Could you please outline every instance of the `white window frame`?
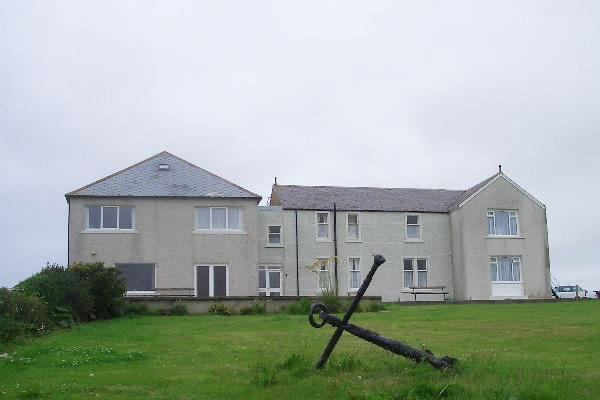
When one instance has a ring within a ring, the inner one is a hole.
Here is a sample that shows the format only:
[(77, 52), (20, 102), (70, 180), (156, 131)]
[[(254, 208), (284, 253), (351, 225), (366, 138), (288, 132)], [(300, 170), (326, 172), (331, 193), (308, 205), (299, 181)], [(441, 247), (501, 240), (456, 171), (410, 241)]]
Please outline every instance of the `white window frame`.
[[(332, 241), (331, 236), (332, 236), (331, 223), (331, 212), (329, 211), (315, 211), (315, 235), (316, 241), (325, 242), (330, 242)], [(318, 218), (319, 214), (327, 214), (327, 230), (328, 234), (327, 238), (319, 237), (319, 225), (325, 225), (322, 223), (318, 223), (319, 219)]]
[[(84, 228), (83, 233), (100, 232), (123, 232), (127, 233), (136, 232), (135, 227), (135, 219), (136, 213), (135, 206), (131, 205), (85, 205)], [(117, 228), (103, 228), (104, 208), (114, 208), (117, 207)], [(120, 207), (128, 207), (132, 208), (132, 228), (120, 228)], [(100, 207), (101, 211), (100, 216), (100, 228), (93, 228), (89, 227), (89, 209), (92, 207)]]
[[(411, 289), (419, 289), (429, 287), (430, 279), (430, 263), (428, 257), (403, 257), (402, 266), (402, 286), (404, 290)], [(417, 260), (425, 260), (425, 267), (426, 277), (427, 286), (421, 287), (418, 286), (418, 264)], [(405, 284), (404, 277), (405, 268), (404, 261), (407, 260), (411, 260), (412, 268), (412, 282), (408, 285)]]
[[(359, 212), (347, 212), (346, 215), (346, 241), (349, 242), (361, 242), (361, 216)], [(353, 238), (349, 236), (349, 219), (351, 215), (356, 215), (357, 219), (357, 237)]]
[[(283, 275), (283, 270), (282, 265), (265, 264), (259, 265), (258, 270), (265, 269), (265, 282), (267, 287), (264, 289), (265, 297), (270, 297), (271, 290), (270, 289), (270, 278), (268, 272), (271, 271), (275, 272), (279, 272), (280, 285), (279, 292), (279, 297), (284, 296), (283, 283), (284, 282)], [(258, 283), (258, 292), (260, 297), (261, 290), (260, 285), (260, 280)], [(273, 296), (276, 297), (278, 296)]]
[(197, 276), (197, 267), (209, 267), (209, 297), (214, 297), (214, 267), (223, 266), (226, 268), (226, 297), (230, 296), (229, 291), (229, 264), (214, 264), (202, 263), (200, 264), (195, 264), (193, 268), (194, 274), (194, 297), (198, 297)]
[[(489, 266), (491, 269), (491, 264), (496, 264), (496, 277), (498, 277), (498, 265), (497, 258), (508, 258), (510, 262), (511, 270), (511, 275), (514, 277), (513, 263), (515, 259), (518, 260), (519, 266), (519, 276), (520, 280), (518, 281), (512, 280), (508, 281), (492, 280), (491, 277), (491, 270), (490, 273), (490, 281), (495, 284), (499, 283), (514, 284), (523, 284), (523, 279), (522, 256), (504, 255), (501, 256), (490, 256)], [(491, 261), (495, 259), (497, 261)]]
[[(265, 247), (284, 247), (283, 242), (283, 226), (279, 224), (270, 224), (268, 225), (267, 226), (267, 233), (266, 231), (267, 238), (267, 242)], [(279, 232), (280, 242), (278, 243), (271, 243), (271, 235), (278, 235), (275, 233), (271, 233), (270, 228), (272, 227), (278, 227), (280, 228)]]
[[(518, 210), (498, 209), (488, 209), (486, 215), (486, 228), (488, 237), (497, 238), (511, 238), (520, 237), (521, 227), (520, 223)], [(496, 222), (495, 213), (499, 211), (509, 213), (509, 231), (510, 229), (510, 220), (513, 216), (516, 221), (516, 233), (514, 234), (502, 235), (496, 234)], [(492, 217), (494, 222), (494, 233), (489, 233), (489, 227), (488, 218)]]
[[(405, 241), (408, 242), (423, 242), (422, 216), (422, 214), (418, 213), (407, 213), (405, 216)], [(416, 238), (409, 238), (408, 231), (408, 227), (410, 226), (417, 226), (418, 228), (419, 236)], [(410, 216), (416, 216), (417, 218), (417, 224), (408, 224), (408, 217)]]
[[(360, 257), (348, 257), (348, 272), (349, 276), (348, 283), (348, 292), (357, 292), (360, 287), (362, 283), (362, 258)], [(352, 287), (352, 272), (356, 272), (354, 271), (358, 271), (358, 276), (359, 286), (355, 288)], [(350, 269), (352, 268), (352, 264), (351, 260), (353, 259), (357, 259), (358, 261), (358, 269)]]
[[(327, 291), (331, 291), (332, 288), (331, 273), (329, 266), (327, 265), (325, 270), (320, 269), (317, 271), (316, 278), (317, 278), (316, 285), (317, 287), (316, 292), (318, 293), (322, 293)], [(320, 275), (322, 271), (327, 271), (328, 278), (327, 280), (328, 284), (328, 288), (324, 289), (320, 287)], [(317, 257), (320, 260), (327, 259), (330, 257)]]
[[(195, 206), (194, 211), (194, 233), (246, 233), (244, 226), (245, 226), (244, 222), (245, 216), (244, 207), (237, 207), (242, 209), (241, 216), (241, 224), (242, 228), (229, 228), (229, 209), (236, 206)], [(213, 209), (225, 209), (225, 216), (226, 228), (213, 228), (213, 216)], [(198, 224), (198, 214), (201, 208), (209, 208), (209, 228), (200, 228)]]

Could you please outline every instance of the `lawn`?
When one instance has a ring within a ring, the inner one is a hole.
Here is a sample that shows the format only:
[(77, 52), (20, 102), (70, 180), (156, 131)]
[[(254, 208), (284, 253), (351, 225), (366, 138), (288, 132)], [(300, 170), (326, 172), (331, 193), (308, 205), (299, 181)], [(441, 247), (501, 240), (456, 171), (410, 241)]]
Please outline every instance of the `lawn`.
[(316, 330), (309, 325), (306, 317), (282, 314), (258, 316), (137, 316), (93, 323), (2, 349), (9, 352), (10, 358), (0, 359), (0, 399), (39, 398), (176, 399), (361, 399), (600, 399), (600, 301), (570, 303), (406, 306), (389, 306), (386, 312), (356, 314), (351, 321), (395, 339), (405, 339), (413, 346), (424, 346), (440, 356), (448, 354), (461, 360), (459, 367), (449, 372), (436, 371), (427, 365), (418, 365), (344, 333), (326, 369), (315, 372), (313, 366), (334, 330), (329, 326)]

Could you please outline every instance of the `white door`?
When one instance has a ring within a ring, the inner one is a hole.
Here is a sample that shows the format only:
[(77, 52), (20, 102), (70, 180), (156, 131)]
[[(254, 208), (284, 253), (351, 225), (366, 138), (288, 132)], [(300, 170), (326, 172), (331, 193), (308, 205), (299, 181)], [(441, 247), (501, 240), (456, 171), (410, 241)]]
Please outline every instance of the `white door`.
[(281, 275), (281, 267), (277, 266), (259, 266), (259, 296), (281, 296), (282, 292)]

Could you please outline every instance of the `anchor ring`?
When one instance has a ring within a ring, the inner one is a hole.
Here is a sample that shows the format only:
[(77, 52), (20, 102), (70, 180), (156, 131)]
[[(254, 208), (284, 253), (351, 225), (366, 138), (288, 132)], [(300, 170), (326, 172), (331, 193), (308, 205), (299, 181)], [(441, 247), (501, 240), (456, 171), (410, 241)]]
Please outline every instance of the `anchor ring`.
[(323, 320), (319, 323), (315, 320), (314, 315), (316, 314), (320, 314), (321, 312), (328, 313), (327, 307), (324, 304), (320, 303), (315, 303), (317, 304), (312, 304), (308, 318), (311, 325), (316, 328), (321, 328), (327, 323)]

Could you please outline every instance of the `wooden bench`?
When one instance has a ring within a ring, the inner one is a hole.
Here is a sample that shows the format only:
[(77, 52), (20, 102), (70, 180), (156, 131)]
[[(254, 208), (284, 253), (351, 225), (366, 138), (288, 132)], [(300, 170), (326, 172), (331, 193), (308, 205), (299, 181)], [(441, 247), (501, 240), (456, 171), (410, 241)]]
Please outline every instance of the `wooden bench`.
[[(416, 287), (411, 287), (413, 286), (409, 287), (411, 290), (410, 294), (414, 295), (415, 299), (416, 302), (417, 298), (417, 294), (442, 294), (445, 302), (446, 300), (446, 295), (450, 293), (447, 291), (445, 286), (438, 286)], [(420, 290), (427, 290), (425, 291), (418, 291)]]

